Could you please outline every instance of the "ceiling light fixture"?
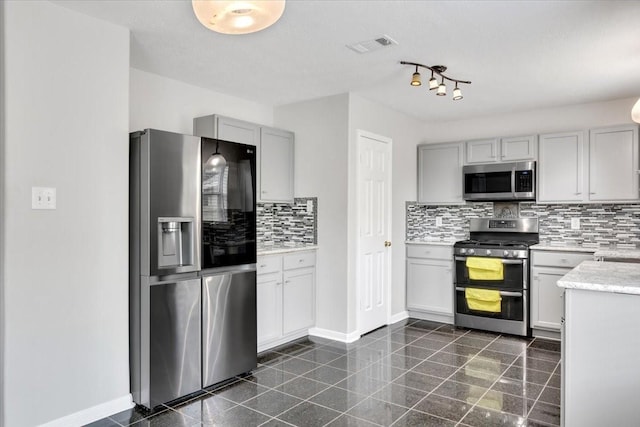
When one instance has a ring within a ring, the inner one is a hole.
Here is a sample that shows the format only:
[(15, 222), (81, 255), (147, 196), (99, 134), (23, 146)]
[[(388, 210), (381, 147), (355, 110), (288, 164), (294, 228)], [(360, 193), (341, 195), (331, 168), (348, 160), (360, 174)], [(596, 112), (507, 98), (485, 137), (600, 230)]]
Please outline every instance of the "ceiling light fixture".
[[(459, 84), (471, 84), (471, 82), (452, 78), (442, 74), (447, 70), (447, 66), (439, 65), (429, 66), (413, 62), (401, 61), (399, 64), (415, 66), (416, 70), (412, 77), (411, 84), (413, 86), (418, 86), (421, 84), (414, 84), (416, 73), (419, 77), (418, 68), (420, 67), (425, 68), (431, 71), (431, 77), (429, 80), (429, 90), (437, 89), (436, 95), (441, 96), (446, 96), (446, 87), (445, 80), (447, 80), (455, 83), (455, 88), (453, 92), (453, 100), (459, 100), (463, 98)], [(640, 99), (634, 110), (637, 108), (638, 112), (637, 111), (638, 120), (640, 120)], [(441, 77), (441, 81), (439, 85), (435, 75), (436, 74)]]
[(413, 72), (411, 83), (412, 86), (420, 86), (421, 84), (421, 77), (419, 71), (418, 73), (418, 68), (416, 65), (416, 69), (414, 74)]
[(282, 16), (285, 6), (285, 0), (257, 0), (235, 1), (207, 0), (192, 0), (192, 6), (195, 14), (202, 25), (213, 31), (225, 34), (246, 34), (256, 32), (264, 29), (274, 24)]
[(640, 123), (640, 97), (637, 102), (634, 105), (631, 112), (632, 120), (637, 123)]

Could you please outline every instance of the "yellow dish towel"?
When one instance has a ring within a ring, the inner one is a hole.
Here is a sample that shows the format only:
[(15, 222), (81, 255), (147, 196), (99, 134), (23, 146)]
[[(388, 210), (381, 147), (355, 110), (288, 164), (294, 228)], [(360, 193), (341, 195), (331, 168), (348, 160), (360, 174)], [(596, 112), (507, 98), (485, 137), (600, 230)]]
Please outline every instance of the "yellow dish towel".
[(503, 272), (503, 265), (501, 259), (492, 258), (468, 257), (466, 260), (466, 266), (469, 272), (469, 278), (472, 280), (503, 280), (504, 277)]
[(491, 312), (496, 313), (500, 313), (501, 309), (501, 297), (498, 290), (492, 290), (472, 288), (465, 288), (465, 296), (469, 309), (473, 310)]

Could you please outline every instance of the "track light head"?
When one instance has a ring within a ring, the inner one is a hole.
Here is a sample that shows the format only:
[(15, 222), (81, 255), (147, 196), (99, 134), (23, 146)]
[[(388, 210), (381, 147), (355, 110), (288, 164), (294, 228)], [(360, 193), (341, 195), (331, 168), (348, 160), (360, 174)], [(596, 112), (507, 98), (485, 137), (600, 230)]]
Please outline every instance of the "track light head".
[(412, 86), (421, 86), (421, 76), (416, 67), (416, 71), (413, 73), (411, 83)]
[(429, 80), (429, 90), (433, 90), (437, 88), (438, 87), (438, 83), (436, 78), (434, 76), (434, 71), (432, 70), (431, 78)]
[(463, 99), (463, 97), (460, 88), (459, 90), (457, 83), (455, 89), (454, 87), (453, 96), (453, 100), (458, 100)]
[(444, 82), (444, 78), (442, 78), (442, 80), (437, 90), (436, 95), (441, 96), (445, 96), (446, 94), (446, 86)]

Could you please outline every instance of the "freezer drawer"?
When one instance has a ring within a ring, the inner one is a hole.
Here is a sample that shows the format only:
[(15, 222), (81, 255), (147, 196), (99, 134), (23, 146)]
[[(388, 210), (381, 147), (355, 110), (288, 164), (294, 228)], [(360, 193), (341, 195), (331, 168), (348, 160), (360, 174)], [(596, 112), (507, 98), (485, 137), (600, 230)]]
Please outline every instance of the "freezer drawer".
[(256, 270), (233, 272), (203, 277), (202, 282), (202, 386), (205, 387), (249, 371), (257, 367), (257, 329), (256, 306)]
[(171, 283), (156, 284), (150, 287), (150, 295), (149, 388), (149, 406), (152, 408), (158, 405), (200, 390), (201, 342), (200, 313), (201, 303), (199, 278)]

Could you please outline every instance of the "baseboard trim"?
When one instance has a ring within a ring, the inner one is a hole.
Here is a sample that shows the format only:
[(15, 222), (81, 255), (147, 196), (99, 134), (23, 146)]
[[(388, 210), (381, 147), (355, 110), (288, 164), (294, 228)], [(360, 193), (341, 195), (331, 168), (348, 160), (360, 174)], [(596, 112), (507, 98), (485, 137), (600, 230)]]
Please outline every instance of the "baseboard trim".
[(398, 313), (391, 315), (388, 321), (388, 324), (393, 324), (406, 319), (410, 317), (408, 311), (403, 311)]
[(411, 318), (416, 318), (416, 319), (432, 321), (444, 323), (449, 324), (454, 324), (454, 315), (449, 315), (432, 313), (428, 313), (417, 311), (408, 310), (408, 313)]
[(59, 427), (82, 426), (88, 424), (106, 417), (133, 407), (134, 406), (131, 393), (119, 398), (79, 411), (41, 425), (40, 427)]
[(309, 330), (309, 335), (318, 337), (337, 341), (347, 343), (351, 343), (356, 341), (360, 338), (360, 334), (357, 332), (352, 332), (347, 334), (335, 331), (314, 327)]

